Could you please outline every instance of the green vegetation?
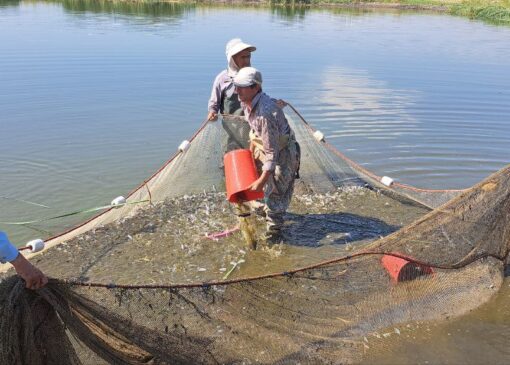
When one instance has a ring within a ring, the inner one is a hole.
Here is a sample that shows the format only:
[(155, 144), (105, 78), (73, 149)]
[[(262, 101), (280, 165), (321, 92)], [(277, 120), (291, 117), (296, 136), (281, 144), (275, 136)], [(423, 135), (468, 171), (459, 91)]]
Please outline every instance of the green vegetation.
[(449, 12), (454, 15), (466, 16), (470, 18), (504, 24), (510, 24), (510, 1), (495, 1), (491, 2), (475, 1), (468, 1), (457, 4), (450, 7)]

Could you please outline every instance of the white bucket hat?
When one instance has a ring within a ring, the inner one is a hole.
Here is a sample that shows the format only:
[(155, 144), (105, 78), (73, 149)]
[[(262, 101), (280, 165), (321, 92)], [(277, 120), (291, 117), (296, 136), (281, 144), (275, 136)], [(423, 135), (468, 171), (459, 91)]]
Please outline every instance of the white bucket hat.
[(239, 38), (234, 38), (227, 43), (226, 48), (226, 55), (228, 60), (230, 61), (231, 57), (242, 51), (247, 49), (251, 52), (255, 51), (256, 47), (249, 44), (245, 43)]
[(233, 80), (234, 85), (238, 87), (248, 87), (255, 84), (262, 85), (262, 76), (260, 72), (256, 68), (250, 67), (243, 67), (236, 75)]
[(233, 56), (240, 52), (244, 50), (248, 50), (252, 52), (256, 50), (256, 47), (245, 43), (239, 38), (236, 38), (229, 41), (226, 46), (226, 53), (228, 64), (227, 68), (229, 77), (234, 77), (240, 69), (233, 60)]

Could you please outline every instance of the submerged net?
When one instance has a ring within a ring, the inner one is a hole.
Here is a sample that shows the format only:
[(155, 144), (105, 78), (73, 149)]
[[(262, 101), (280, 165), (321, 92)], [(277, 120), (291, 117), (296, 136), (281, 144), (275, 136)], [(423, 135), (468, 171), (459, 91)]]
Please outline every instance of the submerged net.
[[(236, 226), (237, 220), (225, 199), (222, 163), (225, 141), (246, 143), (246, 127), (236, 117), (205, 124), (192, 139), (189, 150), (180, 153), (128, 197), (128, 202), (150, 200), (150, 204), (134, 204), (112, 209), (50, 241), (60, 243), (37, 258), (37, 265), (54, 278), (48, 286), (34, 293), (26, 290), (15, 276), (0, 283), (0, 332), (2, 336), (0, 362), (12, 364), (106, 363), (121, 364), (275, 364), (338, 364), (362, 362), (366, 357), (377, 358), (373, 345), (385, 339), (388, 327), (395, 331), (409, 323), (444, 319), (464, 314), (488, 301), (501, 285), (510, 242), (510, 167), (502, 170), (467, 191), (428, 191), (397, 184), (388, 187), (380, 183), (380, 178), (352, 162), (325, 142), (314, 139), (311, 127), (291, 108), (286, 112), (302, 150), (300, 175), (284, 229), (284, 243), (270, 248), (260, 243), (256, 251), (249, 251), (238, 231), (212, 242), (204, 235)], [(264, 229), (264, 218), (256, 217), (256, 233), (260, 237)], [(400, 258), (406, 260), (399, 270), (394, 269)]]

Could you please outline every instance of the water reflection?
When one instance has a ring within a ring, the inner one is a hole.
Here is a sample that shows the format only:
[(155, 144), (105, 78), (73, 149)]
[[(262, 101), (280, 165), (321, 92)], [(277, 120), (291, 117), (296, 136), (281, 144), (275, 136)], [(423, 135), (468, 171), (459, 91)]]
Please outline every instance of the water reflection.
[(306, 13), (311, 9), (304, 6), (291, 6), (271, 5), (271, 13), (278, 18), (290, 22), (299, 22), (304, 20)]
[[(305, 0), (305, 5), (299, 5), (293, 4), (288, 1), (280, 2), (276, 2), (272, 1), (270, 5), (262, 4), (204, 4), (188, 3), (133, 1), (124, 1), (116, 2), (108, 0), (48, 0), (47, 3), (61, 4), (64, 10), (74, 13), (88, 12), (99, 14), (110, 14), (112, 13), (133, 16), (145, 16), (168, 19), (179, 19), (197, 10), (214, 9), (257, 9), (265, 12), (268, 10), (278, 19), (283, 20), (290, 24), (302, 22), (307, 14), (319, 11), (324, 11), (324, 9), (319, 9), (308, 6), (309, 2)], [(377, 9), (330, 7), (326, 10), (332, 14), (358, 16), (365, 15), (370, 13), (386, 11), (395, 13), (400, 11), (393, 9)], [(21, 5), (21, 0), (0, 0), (0, 7), (17, 6)]]
[(126, 15), (147, 16), (166, 18), (181, 18), (185, 15), (195, 11), (196, 6), (193, 4), (180, 3), (160, 2), (155, 3), (149, 2), (114, 2), (107, 0), (58, 0), (52, 2), (62, 4), (64, 9), (68, 11), (77, 12), (108, 13), (114, 13)]
[(399, 136), (419, 133), (419, 121), (405, 110), (415, 103), (416, 92), (412, 90), (398, 90), (387, 87), (384, 81), (371, 79), (364, 70), (348, 70), (340, 68), (329, 68), (324, 71), (320, 77), (320, 91), (317, 96), (317, 103), (321, 105), (320, 114), (321, 119), (331, 120), (329, 137), (353, 137), (362, 136), (366, 139), (393, 139)]
[(0, 8), (4, 8), (11, 7), (19, 6), (21, 2), (21, 0), (0, 0)]

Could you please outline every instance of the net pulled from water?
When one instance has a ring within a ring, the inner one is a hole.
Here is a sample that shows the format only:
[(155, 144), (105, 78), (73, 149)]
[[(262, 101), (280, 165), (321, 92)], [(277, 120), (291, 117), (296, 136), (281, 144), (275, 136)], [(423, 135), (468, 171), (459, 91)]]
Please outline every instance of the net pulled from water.
[[(510, 242), (510, 168), (505, 168), (467, 191), (427, 191), (404, 186), (383, 186), (379, 178), (345, 158), (323, 141), (313, 139), (313, 130), (291, 110), (286, 111), (302, 149), (301, 175), (284, 227), (284, 243), (271, 248), (263, 246), (254, 251), (248, 250), (239, 230), (214, 242), (205, 235), (238, 224), (224, 193), (221, 158), (225, 149), (224, 142), (244, 144), (245, 125), (234, 119), (205, 124), (191, 141), (190, 149), (177, 155), (155, 175), (129, 196), (128, 201), (150, 199), (152, 204), (114, 208), (52, 240), (59, 244), (33, 259), (52, 278), (48, 286), (36, 292), (27, 291), (18, 277), (6, 278), (0, 285), (1, 363), (18, 364), (102, 363), (123, 364), (296, 364), (340, 364), (361, 362), (387, 334), (386, 328), (398, 329), (409, 323), (444, 320), (463, 315), (491, 299), (501, 285)], [(386, 262), (394, 263), (403, 258), (407, 264), (397, 273)], [(256, 234), (263, 234), (264, 218), (256, 217)]]

